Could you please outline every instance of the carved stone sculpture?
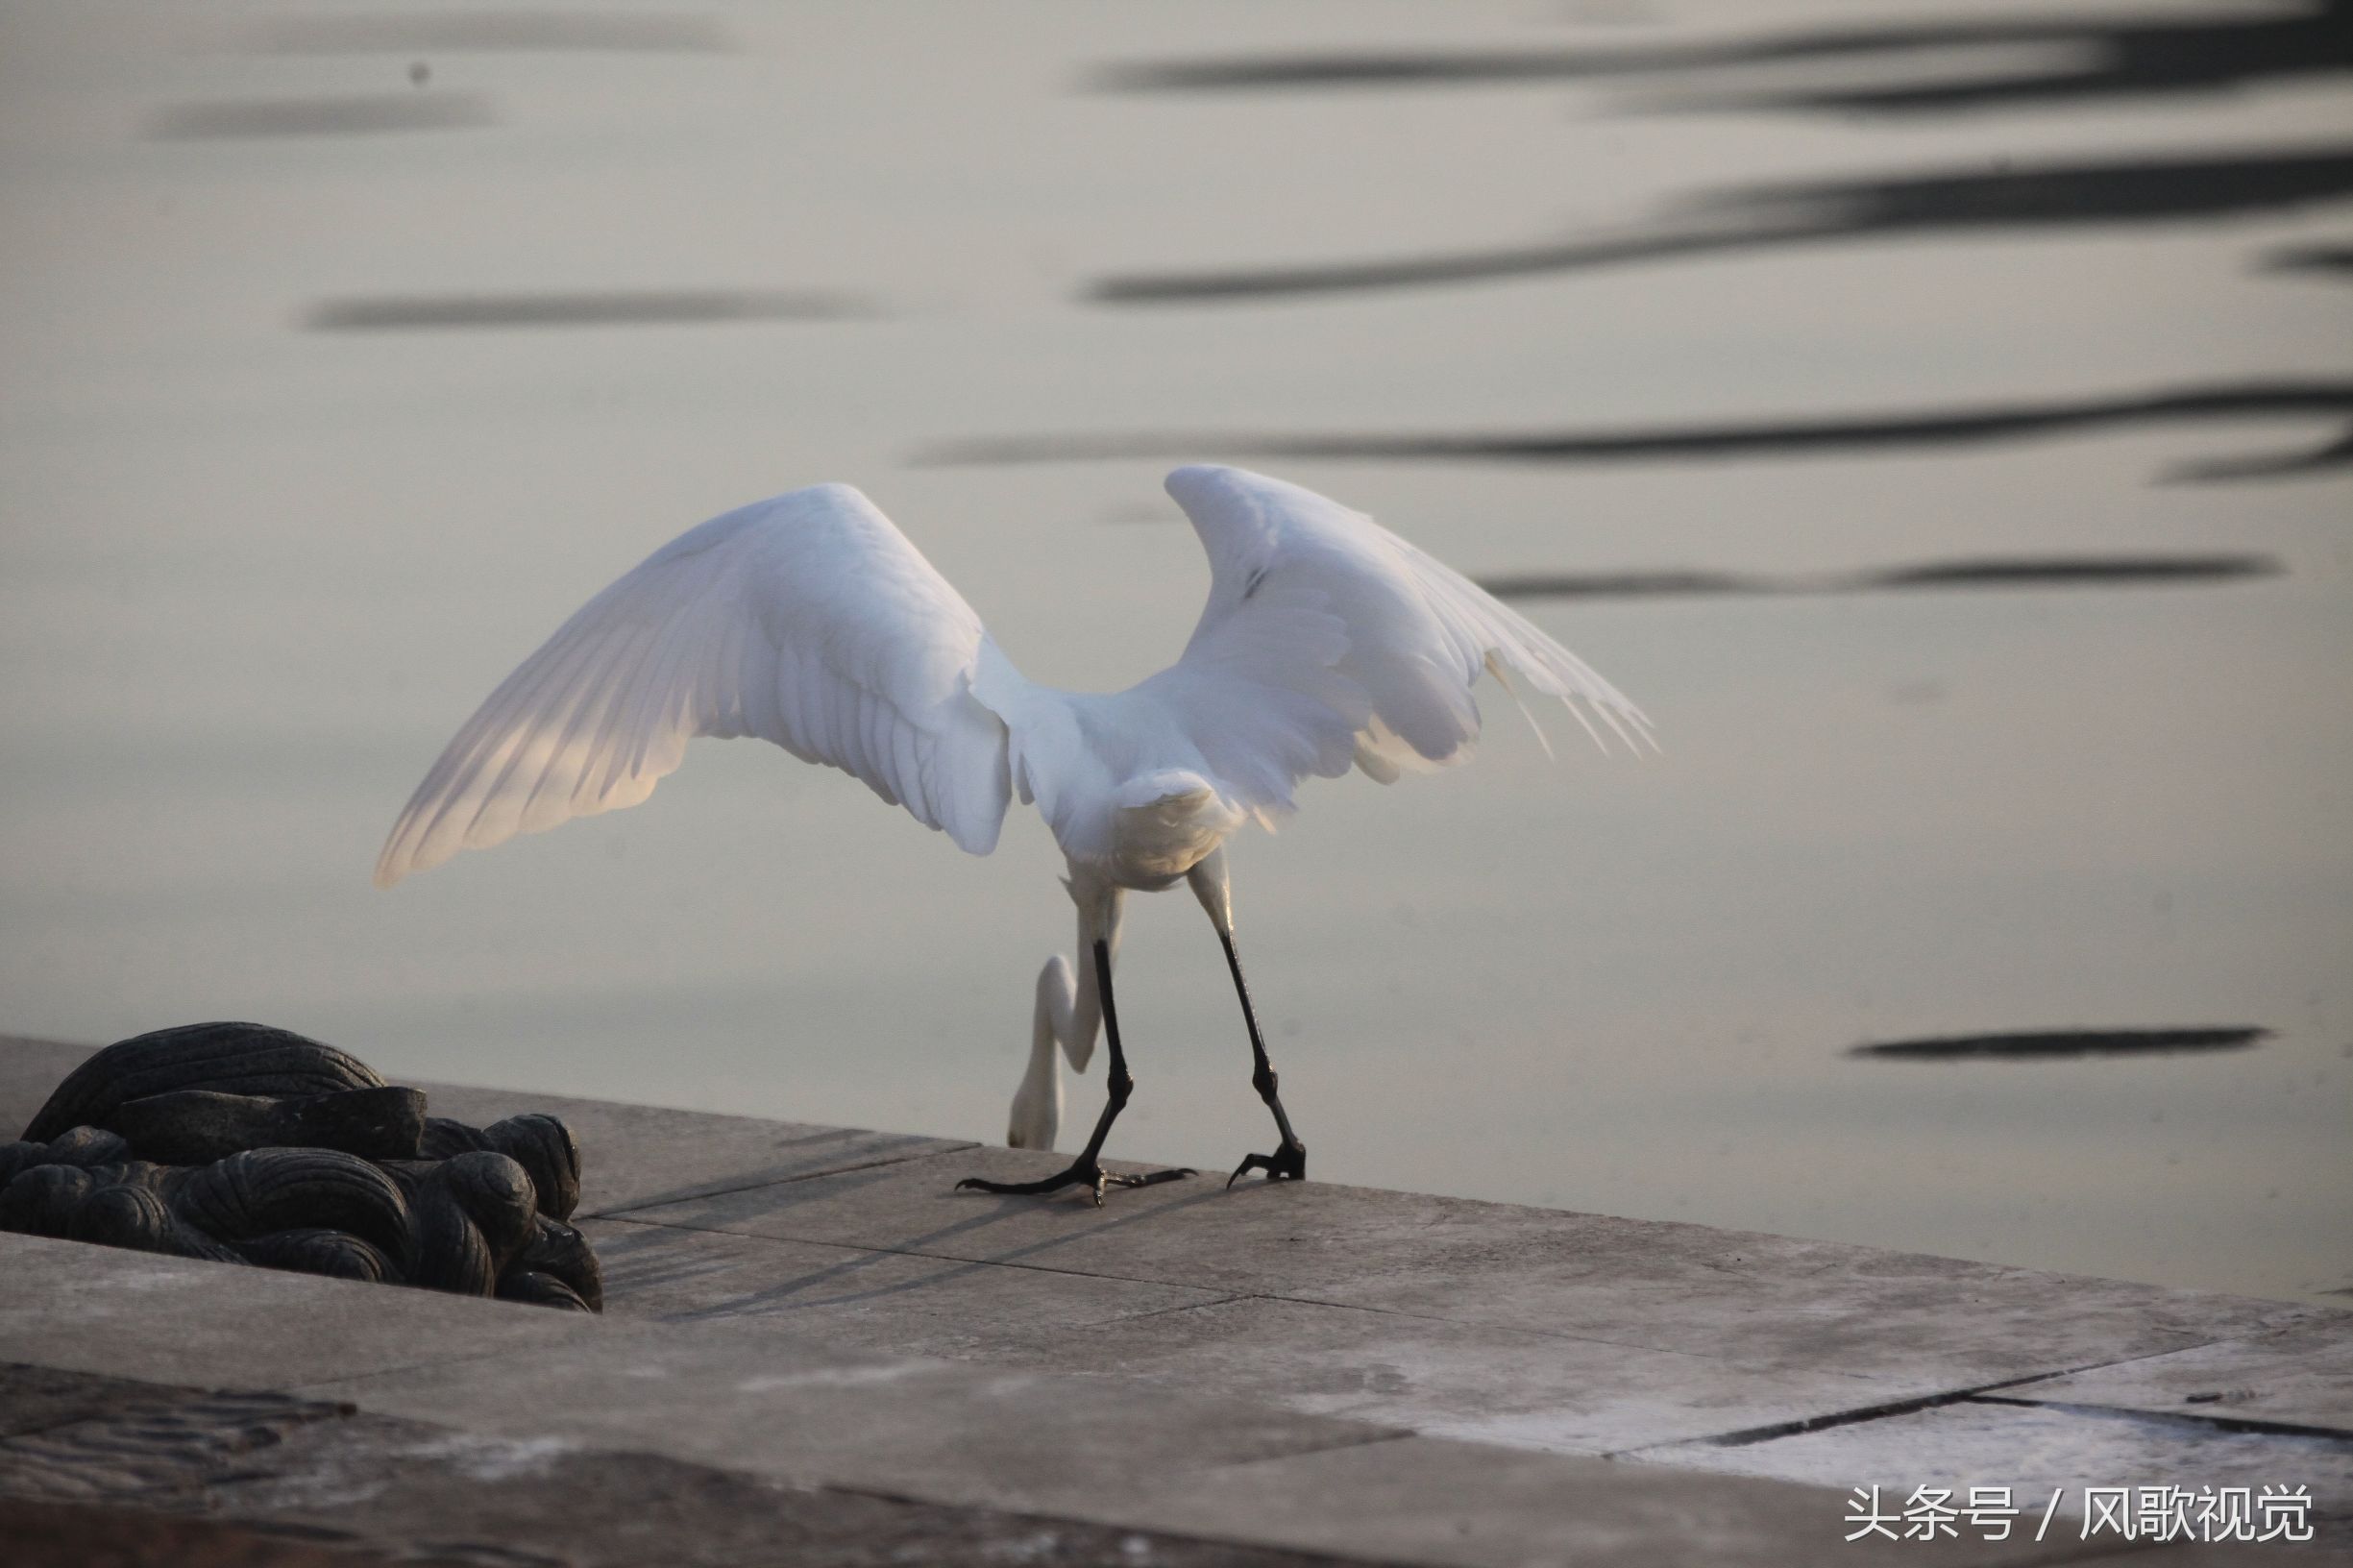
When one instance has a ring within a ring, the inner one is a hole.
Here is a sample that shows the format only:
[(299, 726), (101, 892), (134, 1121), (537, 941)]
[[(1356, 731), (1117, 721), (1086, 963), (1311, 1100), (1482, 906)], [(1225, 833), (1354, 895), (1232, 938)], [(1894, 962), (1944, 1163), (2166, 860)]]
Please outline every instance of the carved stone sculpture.
[(282, 1029), (221, 1021), (158, 1031), (101, 1049), (62, 1081), (16, 1142), (0, 1146), (0, 1230), (591, 1311), (601, 1310), (601, 1275), (592, 1250), (568, 1221), (579, 1199), (579, 1151), (559, 1118), (525, 1114), (480, 1129), (427, 1115), (424, 1092), (391, 1085), (349, 1053)]

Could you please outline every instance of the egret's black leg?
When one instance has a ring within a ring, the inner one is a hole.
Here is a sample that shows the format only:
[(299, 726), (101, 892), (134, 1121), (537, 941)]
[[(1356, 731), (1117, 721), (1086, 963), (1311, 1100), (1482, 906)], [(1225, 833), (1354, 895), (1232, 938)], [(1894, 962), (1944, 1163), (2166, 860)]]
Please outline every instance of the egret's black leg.
[(1269, 1180), (1304, 1180), (1306, 1148), (1293, 1130), (1279, 1096), (1279, 1080), (1264, 1047), (1234, 942), (1221, 921), (1219, 928), (1220, 941), (1241, 1003), (1254, 1058), (1253, 1085), (1272, 1114), (1282, 1141), (1274, 1155), (1251, 1154), (1245, 1157), (1229, 1179), (1228, 1188), (1241, 1175), (1256, 1168), (1266, 1171)]
[(1126, 1065), (1115, 1017), (1107, 941), (1096, 939), (1092, 948), (1110, 1060), (1107, 1103), (1085, 1148), (1067, 1168), (1054, 1176), (1032, 1182), (1007, 1183), (973, 1177), (958, 1182), (957, 1188), (1007, 1194), (1042, 1194), (1079, 1185), (1091, 1187), (1096, 1207), (1101, 1207), (1107, 1186), (1130, 1188), (1161, 1184), (1194, 1174), (1190, 1168), (1178, 1167), (1139, 1175), (1120, 1175), (1104, 1172), (1097, 1160), (1111, 1128), (1132, 1094), (1134, 1084)]

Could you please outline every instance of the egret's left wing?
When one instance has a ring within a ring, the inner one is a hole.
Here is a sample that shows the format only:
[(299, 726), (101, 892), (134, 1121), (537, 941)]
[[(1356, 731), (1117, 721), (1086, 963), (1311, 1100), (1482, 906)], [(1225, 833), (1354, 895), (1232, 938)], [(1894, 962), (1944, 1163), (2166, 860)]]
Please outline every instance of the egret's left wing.
[(1472, 689), (1482, 674), (1516, 674), (1537, 692), (1560, 698), (1600, 744), (1590, 714), (1630, 746), (1650, 742), (1648, 722), (1638, 708), (1574, 653), (1460, 575), (1366, 517), (1310, 490), (1245, 470), (1197, 465), (1173, 471), (1165, 486), (1191, 521), (1212, 562), (1209, 602), (1180, 661), (1136, 689), (1173, 709), (1211, 768), (1262, 818), (1287, 810), (1300, 777), (1342, 775), (1352, 763), (1385, 783), (1409, 768), (1442, 765), (1465, 757), (1482, 725)]
[(993, 848), (1010, 800), (1005, 726), (968, 690), (984, 631), (979, 617), (877, 507), (853, 487), (832, 484), (802, 489), (718, 517), (683, 534), (590, 600), (492, 694), (435, 762), (393, 828), (375, 870), (380, 887), (470, 848), (644, 800), (697, 736), (766, 738), (806, 760), (841, 768), (974, 854)]

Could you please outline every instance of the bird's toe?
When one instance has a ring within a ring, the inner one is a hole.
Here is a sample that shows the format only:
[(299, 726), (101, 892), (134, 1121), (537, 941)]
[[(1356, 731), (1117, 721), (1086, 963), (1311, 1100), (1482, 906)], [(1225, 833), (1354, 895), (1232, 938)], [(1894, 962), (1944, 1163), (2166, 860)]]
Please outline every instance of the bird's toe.
[(1273, 1155), (1252, 1153), (1243, 1159), (1230, 1177), (1227, 1185), (1229, 1188), (1245, 1174), (1253, 1170), (1263, 1170), (1269, 1181), (1305, 1180), (1305, 1145), (1292, 1142), (1280, 1147)]

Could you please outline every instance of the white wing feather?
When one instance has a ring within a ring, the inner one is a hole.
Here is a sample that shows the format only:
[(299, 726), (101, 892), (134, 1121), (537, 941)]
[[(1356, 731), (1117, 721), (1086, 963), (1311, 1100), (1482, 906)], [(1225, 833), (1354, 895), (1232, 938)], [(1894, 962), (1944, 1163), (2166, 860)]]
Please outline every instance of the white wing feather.
[(453, 740), (408, 802), (383, 847), (374, 877), (380, 887), (469, 849), (645, 799), (696, 736), (766, 738), (805, 760), (838, 767), (976, 855), (993, 849), (1009, 801), (1005, 724), (968, 691), (984, 626), (969, 606), (866, 496), (846, 485), (817, 485), (723, 514), (683, 534), (589, 601), (499, 687)]
[(1482, 724), (1472, 690), (1482, 673), (1514, 672), (1537, 692), (1560, 698), (1605, 750), (1582, 705), (1623, 740), (1654, 745), (1641, 710), (1568, 649), (1458, 573), (1364, 516), (1304, 488), (1240, 469), (1197, 465), (1173, 471), (1165, 486), (1191, 521), (1212, 562), (1210, 600), (1180, 661), (1137, 688), (1177, 712), (1207, 763), (1263, 820), (1287, 812), (1301, 777), (1341, 775), (1354, 764), (1385, 783), (1407, 769), (1441, 765), (1466, 757)]

